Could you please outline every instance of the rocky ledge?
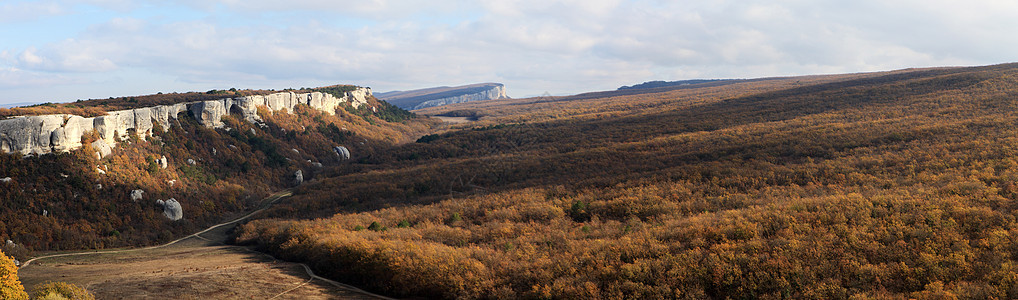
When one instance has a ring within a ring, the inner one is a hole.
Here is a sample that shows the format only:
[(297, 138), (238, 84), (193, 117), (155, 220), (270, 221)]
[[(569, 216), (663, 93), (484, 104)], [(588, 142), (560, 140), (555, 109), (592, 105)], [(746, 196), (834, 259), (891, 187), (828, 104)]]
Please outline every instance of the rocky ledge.
[(500, 99), (509, 99), (504, 85), (500, 83), (481, 83), (476, 84), (452, 87), (439, 87), (407, 91), (397, 91), (380, 93), (375, 96), (392, 104), (407, 110), (413, 110), (436, 106), (446, 105), (465, 102)]
[(17, 117), (0, 120), (0, 152), (9, 153), (20, 153), (24, 155), (65, 152), (82, 147), (82, 136), (91, 131), (98, 133), (100, 139), (92, 145), (98, 148), (106, 148), (135, 133), (143, 139), (152, 136), (154, 124), (158, 124), (164, 129), (172, 126), (171, 120), (176, 120), (182, 112), (187, 112), (202, 124), (208, 127), (223, 127), (221, 117), (228, 114), (238, 115), (249, 122), (262, 121), (257, 114), (257, 106), (265, 106), (271, 111), (285, 110), (291, 113), (297, 104), (304, 104), (333, 115), (340, 104), (347, 103), (356, 108), (367, 103), (367, 98), (373, 94), (369, 88), (358, 88), (339, 97), (319, 92), (305, 93), (283, 92), (272, 94), (183, 103), (109, 112), (103, 116), (88, 118), (75, 115), (63, 114)]

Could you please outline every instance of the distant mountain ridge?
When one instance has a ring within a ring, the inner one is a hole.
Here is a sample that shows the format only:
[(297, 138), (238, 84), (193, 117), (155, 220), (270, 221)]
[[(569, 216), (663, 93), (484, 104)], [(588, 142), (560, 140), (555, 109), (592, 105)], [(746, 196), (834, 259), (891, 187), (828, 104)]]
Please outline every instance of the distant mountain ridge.
[(15, 102), (17, 103), (12, 103), (0, 104), (0, 108), (8, 108), (33, 105), (40, 103), (34, 102)]
[(623, 86), (616, 89), (618, 90), (641, 89), (645, 89), (689, 85), (713, 82), (727, 81), (732, 79), (693, 79), (691, 80), (669, 81), (650, 81), (630, 86)]
[(508, 99), (504, 85), (500, 83), (480, 83), (475, 84), (451, 87), (438, 87), (406, 91), (395, 91), (373, 94), (378, 98), (404, 109), (410, 110), (472, 101), (476, 101), (500, 99)]

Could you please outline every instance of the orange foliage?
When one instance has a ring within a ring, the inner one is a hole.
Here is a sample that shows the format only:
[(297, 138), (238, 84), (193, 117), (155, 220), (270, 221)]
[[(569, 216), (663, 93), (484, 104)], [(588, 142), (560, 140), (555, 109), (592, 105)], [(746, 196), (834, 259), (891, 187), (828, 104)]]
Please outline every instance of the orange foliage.
[(332, 169), (329, 178), (297, 190), (297, 194), (267, 214), (275, 218), (250, 222), (239, 230), (238, 239), (288, 259), (304, 261), (331, 277), (393, 295), (445, 298), (764, 298), (1016, 298), (1018, 219), (1014, 218), (1018, 193), (1018, 99), (1018, 66), (914, 70), (840, 76), (777, 79), (703, 88), (601, 98), (579, 97), (552, 102), (537, 99), (473, 102), (430, 111), (477, 109), (482, 120), (390, 149), (379, 149), (360, 164)]

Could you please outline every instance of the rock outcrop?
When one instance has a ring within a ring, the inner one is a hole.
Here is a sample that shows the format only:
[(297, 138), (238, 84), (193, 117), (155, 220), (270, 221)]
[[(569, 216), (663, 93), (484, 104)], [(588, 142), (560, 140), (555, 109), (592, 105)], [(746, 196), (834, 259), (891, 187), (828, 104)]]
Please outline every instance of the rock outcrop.
[(96, 141), (92, 145), (99, 153), (100, 158), (108, 155), (118, 140), (123, 140), (135, 133), (142, 139), (152, 136), (155, 123), (164, 129), (173, 126), (171, 121), (179, 118), (180, 113), (187, 112), (202, 124), (209, 127), (223, 127), (221, 117), (232, 113), (250, 122), (260, 122), (256, 107), (265, 106), (271, 111), (292, 111), (296, 105), (303, 104), (333, 115), (340, 104), (347, 103), (355, 108), (367, 104), (367, 99), (373, 94), (369, 88), (359, 88), (340, 97), (320, 92), (305, 93), (283, 92), (266, 95), (249, 96), (183, 103), (109, 112), (105, 115), (91, 118), (86, 118), (74, 115), (62, 114), (18, 117), (0, 120), (0, 152), (28, 155), (70, 151), (81, 147), (82, 136), (91, 131), (97, 132), (102, 142)]
[(399, 107), (410, 110), (473, 101), (501, 99), (508, 99), (504, 85), (499, 83), (484, 83), (453, 87), (440, 87), (409, 91), (401, 91), (382, 93), (375, 96)]
[(166, 217), (172, 221), (176, 221), (182, 219), (183, 215), (181, 206), (179, 202), (173, 198), (171, 198), (165, 201), (161, 200), (156, 201), (157, 204), (163, 207), (163, 212)]

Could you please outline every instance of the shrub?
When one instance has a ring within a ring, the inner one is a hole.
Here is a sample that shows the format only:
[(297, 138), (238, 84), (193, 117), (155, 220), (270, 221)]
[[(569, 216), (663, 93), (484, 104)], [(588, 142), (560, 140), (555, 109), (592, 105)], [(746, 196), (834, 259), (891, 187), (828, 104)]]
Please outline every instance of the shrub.
[(58, 299), (81, 300), (94, 300), (96, 297), (83, 288), (73, 284), (62, 282), (48, 282), (35, 288), (32, 293), (32, 299)]
[(367, 229), (374, 231), (382, 231), (386, 229), (386, 228), (376, 221), (377, 222), (372, 222), (368, 227)]

